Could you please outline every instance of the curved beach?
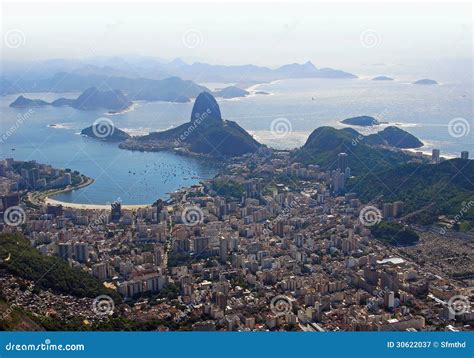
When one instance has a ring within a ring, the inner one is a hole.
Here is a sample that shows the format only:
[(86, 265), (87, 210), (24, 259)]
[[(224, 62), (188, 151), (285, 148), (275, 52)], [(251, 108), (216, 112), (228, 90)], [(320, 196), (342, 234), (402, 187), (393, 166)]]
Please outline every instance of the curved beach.
[[(61, 205), (66, 208), (80, 209), (95, 210), (109, 210), (111, 206), (108, 204), (96, 204), (74, 203), (59, 200), (51, 198), (51, 196), (85, 187), (94, 183), (94, 179), (82, 175), (82, 181), (77, 185), (61, 189), (53, 190), (46, 192), (33, 192), (28, 194), (28, 198), (30, 202), (36, 205)], [(127, 210), (136, 210), (140, 208), (144, 208), (152, 206), (150, 204), (137, 204), (135, 205), (121, 205), (122, 209)]]
[[(60, 201), (49, 197), (44, 197), (44, 204), (57, 205), (61, 205), (66, 208), (82, 209), (93, 210), (109, 210), (111, 207), (111, 205), (101, 204), (91, 204), (73, 203)], [(125, 210), (137, 210), (135, 209), (150, 207), (152, 204), (140, 204), (136, 205), (122, 205), (121, 208)]]

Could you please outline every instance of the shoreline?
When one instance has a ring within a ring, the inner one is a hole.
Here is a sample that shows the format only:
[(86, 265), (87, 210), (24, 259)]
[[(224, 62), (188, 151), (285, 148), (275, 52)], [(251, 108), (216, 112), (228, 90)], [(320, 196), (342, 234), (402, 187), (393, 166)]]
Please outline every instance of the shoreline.
[[(66, 208), (78, 209), (97, 210), (106, 210), (110, 209), (111, 205), (109, 204), (97, 204), (75, 203), (67, 202), (51, 198), (52, 196), (73, 191), (79, 189), (83, 188), (92, 184), (96, 181), (89, 177), (83, 176), (81, 177), (85, 180), (75, 186), (71, 186), (61, 189), (55, 189), (45, 192), (33, 192), (28, 194), (28, 200), (34, 205), (42, 206), (43, 205), (60, 205)], [(122, 209), (127, 210), (135, 210), (141, 208), (151, 207), (152, 204), (132, 204), (128, 205), (121, 205)]]
[(135, 110), (138, 106), (138, 104), (136, 101), (132, 101), (132, 104), (129, 106), (120, 110), (116, 111), (109, 111), (105, 113), (104, 114), (104, 115), (109, 116), (119, 115), (131, 112)]
[[(52, 205), (61, 205), (65, 208), (81, 209), (92, 210), (109, 210), (111, 207), (111, 205), (103, 204), (90, 204), (74, 203), (66, 202), (50, 198), (51, 197), (45, 197), (44, 202), (45, 205), (49, 204)], [(151, 207), (152, 204), (126, 204), (120, 206), (124, 210), (135, 210), (137, 209)]]
[[(51, 198), (52, 196), (57, 195), (61, 193), (65, 193), (80, 189), (90, 185), (96, 181), (94, 179), (87, 177), (83, 177), (88, 179), (74, 187), (65, 188), (49, 193), (43, 196), (43, 201), (44, 205), (61, 205), (65, 208), (81, 209), (94, 210), (105, 210), (110, 209), (111, 205), (109, 204), (97, 204), (75, 203), (67, 202)], [(121, 205), (122, 209), (129, 210), (148, 207), (152, 204), (138, 204), (136, 205)]]

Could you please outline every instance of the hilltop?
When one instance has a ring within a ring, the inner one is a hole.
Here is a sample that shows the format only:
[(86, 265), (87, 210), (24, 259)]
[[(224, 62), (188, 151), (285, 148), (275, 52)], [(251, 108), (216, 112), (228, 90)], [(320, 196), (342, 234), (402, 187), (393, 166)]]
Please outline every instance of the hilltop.
[(120, 147), (125, 149), (153, 151), (169, 149), (177, 150), (188, 153), (206, 154), (215, 157), (232, 157), (255, 152), (261, 145), (249, 134), (234, 121), (223, 120), (221, 114), (219, 106), (214, 97), (208, 92), (202, 92), (196, 99), (192, 111), (190, 121), (172, 129), (161, 132), (153, 132), (141, 137), (136, 137), (121, 144)]
[(99, 90), (95, 87), (91, 87), (83, 92), (71, 105), (73, 107), (77, 109), (84, 110), (93, 110), (102, 108), (114, 111), (119, 111), (129, 107), (133, 103), (119, 90), (115, 90), (103, 91)]
[(28, 99), (20, 95), (14, 102), (10, 104), (10, 107), (22, 108), (51, 105), (56, 107), (63, 106), (67, 106), (82, 110), (91, 110), (104, 109), (112, 111), (120, 111), (129, 107), (133, 103), (119, 90), (115, 90), (101, 91), (94, 87), (86, 89), (77, 99), (60, 98), (50, 103), (42, 100), (34, 99)]
[(368, 143), (376, 145), (382, 145), (405, 149), (416, 148), (421, 148), (424, 144), (417, 137), (395, 126), (390, 126), (377, 133), (373, 134), (366, 137)]
[(10, 107), (15, 108), (26, 108), (44, 106), (49, 105), (51, 104), (47, 102), (42, 100), (36, 99), (30, 99), (26, 98), (22, 95), (20, 95), (16, 100), (9, 105)]
[(397, 151), (375, 147), (374, 140), (372, 136), (364, 136), (355, 130), (350, 128), (346, 128), (338, 130), (332, 127), (319, 127), (311, 133), (303, 147), (298, 150), (294, 153), (294, 160), (309, 164), (317, 164), (325, 168), (331, 169), (336, 167), (338, 154), (344, 152), (348, 154), (348, 165), (354, 173), (361, 174), (376, 171), (389, 169), (408, 161), (412, 158), (407, 154)]
[[(396, 127), (389, 127), (379, 133), (366, 136), (362, 135), (352, 128), (337, 129), (330, 127), (321, 127), (312, 132), (304, 146), (293, 154), (293, 160), (307, 164), (317, 164), (326, 169), (334, 169), (338, 166), (337, 155), (342, 152), (348, 153), (347, 164), (351, 171), (351, 177), (346, 184), (346, 192), (356, 192), (363, 202), (369, 202), (380, 198), (384, 202), (404, 201), (404, 213), (418, 212), (412, 217), (419, 223), (432, 223), (441, 215), (459, 215), (468, 204), (474, 201), (474, 185), (470, 179), (474, 177), (474, 160), (456, 159), (443, 161), (439, 164), (432, 164), (422, 160), (413, 161), (413, 157), (395, 148), (405, 148), (410, 145), (423, 145), (416, 137)], [(474, 205), (469, 205), (461, 220), (474, 221)]]

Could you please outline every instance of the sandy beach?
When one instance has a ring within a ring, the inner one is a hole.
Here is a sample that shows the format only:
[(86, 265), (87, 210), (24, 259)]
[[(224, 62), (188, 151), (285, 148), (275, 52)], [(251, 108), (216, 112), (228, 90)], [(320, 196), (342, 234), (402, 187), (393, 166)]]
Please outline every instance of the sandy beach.
[[(66, 208), (82, 209), (93, 210), (110, 210), (111, 205), (99, 204), (90, 204), (74, 203), (64, 202), (47, 197), (43, 200), (45, 204), (56, 205), (61, 205)], [(150, 204), (140, 204), (138, 205), (123, 205), (120, 207), (124, 210), (136, 210), (140, 208), (144, 208), (152, 206)]]

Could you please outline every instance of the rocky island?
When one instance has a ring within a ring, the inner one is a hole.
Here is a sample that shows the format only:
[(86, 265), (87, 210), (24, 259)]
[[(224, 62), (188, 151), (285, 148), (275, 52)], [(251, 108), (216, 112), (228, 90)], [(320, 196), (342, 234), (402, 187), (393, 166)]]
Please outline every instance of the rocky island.
[(22, 95), (20, 95), (16, 100), (9, 105), (9, 107), (16, 108), (26, 108), (37, 107), (49, 105), (51, 104), (47, 102), (39, 99), (30, 99), (26, 98)]
[(103, 128), (100, 122), (94, 124), (86, 128), (81, 131), (81, 135), (87, 136), (93, 138), (98, 139), (109, 142), (120, 142), (131, 138), (131, 136), (122, 130), (106, 124)]
[(379, 122), (379, 121), (373, 117), (369, 116), (356, 116), (358, 117), (353, 117), (342, 120), (340, 123), (356, 126), (372, 126), (380, 124), (384, 122)]
[(438, 83), (437, 81), (430, 79), (421, 79), (414, 82), (413, 83), (413, 84), (420, 85), (437, 85)]
[(250, 94), (251, 93), (247, 91), (235, 86), (229, 86), (214, 92), (215, 97), (220, 97), (228, 99), (232, 98), (243, 97), (244, 97)]
[(386, 76), (377, 76), (371, 79), (374, 81), (393, 81), (394, 79), (390, 77)]

